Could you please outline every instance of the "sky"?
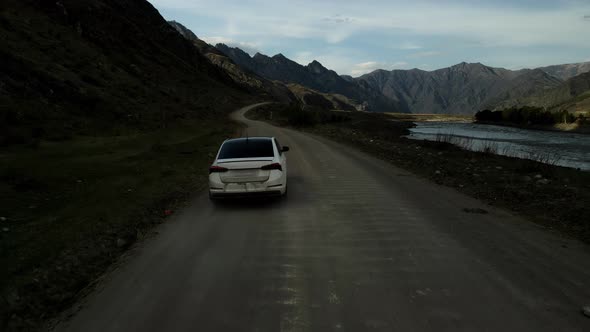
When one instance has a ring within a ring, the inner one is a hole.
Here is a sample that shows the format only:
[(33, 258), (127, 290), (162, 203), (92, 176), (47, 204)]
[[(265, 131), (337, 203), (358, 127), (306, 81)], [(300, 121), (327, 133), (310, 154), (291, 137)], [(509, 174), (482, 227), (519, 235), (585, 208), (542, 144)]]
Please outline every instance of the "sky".
[(178, 21), (190, 29), (200, 38), (211, 44), (221, 43), (240, 48), (252, 55), (258, 52), (271, 56), (280, 53), (303, 65), (315, 60), (341, 74), (359, 76), (377, 69), (412, 69), (434, 70), (463, 62), (480, 62), (486, 65), (511, 69), (532, 68), (549, 65), (590, 61), (590, 0), (403, 0), (271, 0), (217, 0), (213, 1), (191, 0), (149, 0), (165, 19)]

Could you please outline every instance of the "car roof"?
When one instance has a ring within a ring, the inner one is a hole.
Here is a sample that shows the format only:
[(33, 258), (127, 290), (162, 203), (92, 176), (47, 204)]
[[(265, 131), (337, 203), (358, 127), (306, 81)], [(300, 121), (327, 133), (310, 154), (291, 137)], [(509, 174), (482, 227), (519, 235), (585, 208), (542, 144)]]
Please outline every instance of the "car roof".
[(243, 142), (250, 140), (256, 141), (271, 140), (274, 138), (272, 137), (266, 137), (261, 136), (257, 137), (244, 137), (238, 138), (228, 139), (224, 142), (228, 142), (245, 141)]

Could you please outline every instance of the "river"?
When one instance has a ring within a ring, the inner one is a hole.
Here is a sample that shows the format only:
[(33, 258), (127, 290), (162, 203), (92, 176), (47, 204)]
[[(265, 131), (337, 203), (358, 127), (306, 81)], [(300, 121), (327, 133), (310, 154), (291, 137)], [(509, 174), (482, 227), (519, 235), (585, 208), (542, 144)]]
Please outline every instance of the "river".
[(449, 142), (467, 149), (477, 151), (487, 150), (494, 153), (516, 157), (530, 159), (552, 164), (590, 171), (590, 135), (549, 131), (541, 131), (499, 126), (468, 123), (446, 122), (416, 122), (416, 127), (410, 129), (411, 133), (408, 137), (412, 139)]

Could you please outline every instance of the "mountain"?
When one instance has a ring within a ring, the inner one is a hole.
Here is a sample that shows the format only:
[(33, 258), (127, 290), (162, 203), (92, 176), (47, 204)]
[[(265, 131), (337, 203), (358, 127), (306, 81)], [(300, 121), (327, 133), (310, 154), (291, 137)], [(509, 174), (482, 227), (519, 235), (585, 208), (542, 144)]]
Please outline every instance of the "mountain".
[(590, 62), (584, 62), (582, 63), (565, 64), (559, 65), (555, 65), (544, 67), (537, 68), (549, 74), (562, 80), (566, 80), (575, 76), (585, 73), (590, 72)]
[(586, 112), (590, 111), (590, 72), (587, 72), (573, 77), (551, 88), (539, 89), (535, 92), (529, 94), (525, 97), (519, 98), (513, 98), (505, 100), (495, 108), (501, 108), (527, 106), (541, 107), (556, 111), (567, 111), (572, 113), (581, 112)]
[(264, 96), (269, 99), (287, 103), (296, 102), (306, 105), (328, 109), (347, 110), (356, 110), (358, 106), (352, 101), (342, 96), (327, 94), (316, 91), (312, 89), (295, 84), (287, 84), (277, 81), (273, 81), (260, 76), (248, 68), (242, 60), (250, 59), (249, 55), (237, 48), (233, 55), (237, 61), (235, 61), (216, 48), (199, 39), (193, 32), (178, 22), (170, 21), (169, 24), (173, 27), (184, 37), (190, 41), (214, 64), (220, 67), (238, 84), (259, 95)]
[(491, 98), (479, 108), (489, 108), (496, 109), (514, 106), (521, 101), (537, 94), (542, 94), (561, 85), (563, 81), (549, 74), (541, 69), (525, 69), (517, 72), (518, 76), (506, 82), (501, 91)]
[(326, 109), (349, 111), (354, 111), (358, 110), (360, 106), (346, 97), (338, 94), (327, 94), (316, 91), (295, 83), (286, 84), (295, 95), (301, 104)]
[(472, 114), (484, 108), (492, 108), (508, 99), (514, 99), (523, 98), (547, 89), (554, 88), (563, 82), (559, 79), (552, 76), (540, 69), (511, 71), (506, 69), (486, 66), (480, 63), (463, 63), (433, 71), (425, 71), (416, 69), (408, 70), (396, 70), (390, 71), (378, 70), (355, 79), (358, 82), (366, 82), (371, 88), (379, 91), (386, 97), (406, 104), (412, 113), (461, 114)]
[(517, 103), (531, 96), (559, 86), (564, 80), (584, 72), (590, 71), (590, 63), (558, 65), (533, 69), (511, 70), (486, 66), (480, 63), (463, 63), (433, 71), (424, 71), (419, 69), (386, 71), (378, 70), (357, 78), (346, 75), (339, 75), (316, 61), (304, 66), (297, 63), (280, 54), (271, 57), (258, 53), (252, 56), (238, 48), (219, 44), (215, 47), (230, 58), (241, 67), (267, 79), (299, 85), (323, 93), (337, 94), (362, 105), (361, 109), (379, 112), (400, 112), (454, 114), (472, 114), (484, 108), (495, 108)]
[(232, 80), (226, 72), (214, 65), (165, 21), (151, 4), (142, 0), (66, 0), (58, 1), (32, 0), (4, 0), (0, 5), (0, 116), (0, 146), (27, 141), (31, 137), (57, 139), (77, 134), (105, 135), (126, 127), (143, 130), (160, 127), (183, 118), (212, 116), (236, 107), (252, 97)]
[(216, 48), (212, 46), (200, 39), (189, 29), (180, 23), (175, 21), (167, 22), (185, 38), (194, 44), (204, 56), (208, 58), (210, 62), (221, 68), (238, 84), (242, 86), (252, 93), (256, 93), (269, 99), (284, 102), (296, 101), (296, 97), (285, 85), (267, 80), (234, 63), (230, 58)]
[(407, 108), (404, 104), (388, 98), (364, 83), (346, 79), (340, 76), (335, 72), (326, 68), (318, 61), (314, 61), (305, 66), (299, 64), (280, 54), (270, 57), (260, 53), (256, 54), (252, 57), (247, 53), (238, 48), (234, 48), (223, 44), (217, 44), (216, 48), (232, 59), (238, 65), (267, 79), (296, 84), (324, 93), (341, 95), (355, 103), (363, 105), (361, 109), (380, 112), (387, 111), (407, 112)]

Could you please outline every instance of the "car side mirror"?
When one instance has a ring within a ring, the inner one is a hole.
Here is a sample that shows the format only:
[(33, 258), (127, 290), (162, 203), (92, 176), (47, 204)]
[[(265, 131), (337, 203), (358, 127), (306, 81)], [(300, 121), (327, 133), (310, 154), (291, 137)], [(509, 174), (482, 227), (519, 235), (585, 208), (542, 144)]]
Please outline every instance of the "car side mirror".
[(286, 152), (290, 150), (288, 146), (283, 146), (281, 150), (281, 152)]

